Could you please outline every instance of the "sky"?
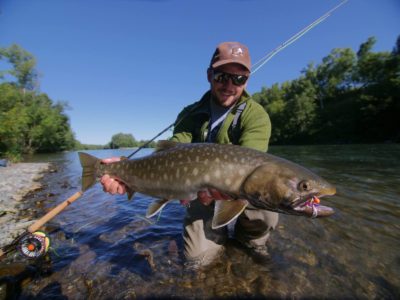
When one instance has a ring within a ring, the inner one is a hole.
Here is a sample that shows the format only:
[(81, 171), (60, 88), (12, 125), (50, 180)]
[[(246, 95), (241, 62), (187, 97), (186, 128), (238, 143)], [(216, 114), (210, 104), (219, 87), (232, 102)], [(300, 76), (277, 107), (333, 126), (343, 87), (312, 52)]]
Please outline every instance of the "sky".
[[(36, 59), (40, 85), (39, 91), (46, 94), (54, 101), (67, 101), (70, 107), (66, 111), (76, 138), (84, 144), (107, 144), (115, 133), (131, 133), (138, 140), (150, 139), (175, 121), (177, 115), (183, 107), (197, 101), (210, 88), (205, 73), (217, 44), (224, 41), (239, 41), (248, 46), (254, 63), (276, 48), (302, 29), (339, 4), (341, 0), (107, 0), (0, 0), (0, 47), (8, 47), (15, 43), (31, 53)], [(275, 56), (249, 79), (247, 90), (252, 94), (272, 85), (297, 78), (309, 63), (319, 64), (334, 48), (351, 48), (356, 52), (361, 44), (373, 35), (378, 41), (372, 51), (391, 51), (400, 32), (400, 0), (349, 0), (324, 21)], [(159, 138), (164, 138), (172, 134), (168, 132)]]

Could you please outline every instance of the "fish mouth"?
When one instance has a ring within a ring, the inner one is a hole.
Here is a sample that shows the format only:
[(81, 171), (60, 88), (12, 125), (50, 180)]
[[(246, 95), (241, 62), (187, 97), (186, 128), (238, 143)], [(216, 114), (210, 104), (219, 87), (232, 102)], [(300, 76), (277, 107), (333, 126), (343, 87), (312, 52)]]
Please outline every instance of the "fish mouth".
[(328, 188), (321, 191), (317, 194), (307, 196), (305, 201), (298, 203), (298, 200), (294, 207), (292, 207), (293, 213), (313, 218), (328, 217), (334, 214), (334, 210), (331, 207), (320, 204), (321, 200), (319, 199), (325, 196), (333, 196), (336, 192), (336, 188)]
[(307, 200), (303, 203), (293, 208), (294, 212), (297, 214), (302, 215), (313, 218), (328, 217), (334, 214), (334, 210), (331, 207), (318, 204), (320, 203), (319, 197), (313, 196), (313, 197)]

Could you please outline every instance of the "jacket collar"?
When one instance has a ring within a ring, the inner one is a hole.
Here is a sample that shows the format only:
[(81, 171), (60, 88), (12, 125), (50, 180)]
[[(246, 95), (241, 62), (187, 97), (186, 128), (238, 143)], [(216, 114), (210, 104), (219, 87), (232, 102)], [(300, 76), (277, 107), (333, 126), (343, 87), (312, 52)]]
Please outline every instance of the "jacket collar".
[[(210, 113), (210, 106), (209, 104), (211, 100), (211, 92), (210, 90), (206, 92), (198, 103), (198, 107), (195, 111), (195, 114), (204, 114), (202, 113), (209, 115)], [(248, 91), (243, 91), (243, 93), (239, 99), (234, 105), (231, 111), (235, 112), (238, 106), (239, 106), (244, 102), (249, 100), (250, 96), (247, 92)]]

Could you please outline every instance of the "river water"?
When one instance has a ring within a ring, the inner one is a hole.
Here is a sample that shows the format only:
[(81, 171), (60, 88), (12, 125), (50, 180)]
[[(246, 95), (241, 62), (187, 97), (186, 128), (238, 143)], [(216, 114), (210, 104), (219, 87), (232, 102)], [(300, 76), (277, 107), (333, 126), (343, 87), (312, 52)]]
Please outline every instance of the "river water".
[[(144, 215), (151, 198), (139, 194), (130, 202), (123, 196), (112, 196), (103, 192), (99, 184), (90, 189), (77, 201), (58, 216), (45, 228), (51, 239), (51, 248), (46, 258), (36, 261), (28, 261), (16, 255), (9, 260), (15, 270), (19, 268), (23, 271), (7, 277), (7, 296), (24, 299), (35, 297), (41, 298), (78, 299), (125, 299), (158, 297), (193, 298), (244, 297), (303, 298), (335, 298), (400, 299), (400, 145), (385, 145), (291, 146), (270, 148), (271, 153), (294, 161), (316, 172), (337, 187), (337, 196), (323, 199), (322, 203), (334, 208), (336, 212), (331, 218), (318, 219), (281, 215), (278, 228), (273, 232), (268, 245), (272, 260), (263, 264), (256, 262), (233, 242), (228, 244), (225, 255), (211, 267), (195, 272), (185, 269), (182, 254), (182, 225), (185, 209), (178, 203), (169, 204), (159, 217), (149, 220)], [(40, 214), (66, 199), (80, 189), (81, 169), (76, 151), (48, 156), (34, 156), (31, 161), (52, 161), (59, 171), (45, 176), (45, 189), (29, 198), (40, 206)], [(87, 151), (101, 158), (118, 155), (129, 155), (132, 150), (117, 150)], [(151, 150), (142, 150), (137, 156), (149, 154)]]

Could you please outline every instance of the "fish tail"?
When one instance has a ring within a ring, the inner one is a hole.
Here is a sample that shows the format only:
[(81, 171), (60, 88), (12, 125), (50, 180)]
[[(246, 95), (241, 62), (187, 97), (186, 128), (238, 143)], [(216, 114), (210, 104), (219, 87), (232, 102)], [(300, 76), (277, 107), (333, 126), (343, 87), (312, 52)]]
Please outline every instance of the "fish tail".
[(96, 183), (96, 170), (97, 164), (101, 162), (100, 161), (99, 159), (93, 156), (86, 153), (80, 152), (78, 153), (79, 157), (82, 168), (83, 168), (82, 173), (82, 191), (86, 191), (89, 188)]

